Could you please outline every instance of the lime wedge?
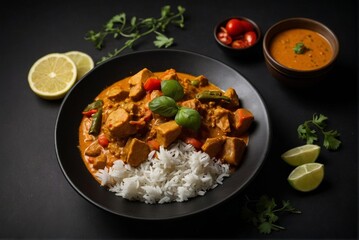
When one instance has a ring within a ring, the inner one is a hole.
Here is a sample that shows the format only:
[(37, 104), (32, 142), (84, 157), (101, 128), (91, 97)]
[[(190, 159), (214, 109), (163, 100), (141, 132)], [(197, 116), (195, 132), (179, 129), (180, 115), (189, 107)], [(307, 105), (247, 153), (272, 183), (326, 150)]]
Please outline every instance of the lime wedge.
[(312, 144), (308, 144), (300, 146), (291, 149), (285, 152), (281, 155), (281, 157), (284, 161), (293, 166), (297, 166), (308, 163), (312, 163), (315, 162), (318, 157), (320, 153), (320, 146)]
[(300, 191), (304, 192), (308, 192), (313, 190), (317, 188), (321, 183), (324, 177), (324, 165), (319, 163), (307, 163), (297, 167), (292, 171), (288, 177), (288, 181), (293, 188)]

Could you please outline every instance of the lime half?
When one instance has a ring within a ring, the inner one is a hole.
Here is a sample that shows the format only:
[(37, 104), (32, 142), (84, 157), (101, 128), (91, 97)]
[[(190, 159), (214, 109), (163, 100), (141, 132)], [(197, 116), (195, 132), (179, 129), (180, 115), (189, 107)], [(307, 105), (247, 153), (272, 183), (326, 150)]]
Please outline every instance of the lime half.
[(292, 171), (288, 177), (288, 181), (293, 188), (300, 191), (304, 192), (308, 192), (313, 190), (317, 188), (321, 183), (324, 177), (324, 165), (319, 163), (307, 163), (297, 167)]
[(291, 149), (285, 152), (281, 155), (281, 157), (284, 161), (293, 166), (297, 166), (308, 163), (312, 163), (315, 162), (318, 157), (320, 153), (320, 146), (312, 144), (308, 144), (300, 146)]

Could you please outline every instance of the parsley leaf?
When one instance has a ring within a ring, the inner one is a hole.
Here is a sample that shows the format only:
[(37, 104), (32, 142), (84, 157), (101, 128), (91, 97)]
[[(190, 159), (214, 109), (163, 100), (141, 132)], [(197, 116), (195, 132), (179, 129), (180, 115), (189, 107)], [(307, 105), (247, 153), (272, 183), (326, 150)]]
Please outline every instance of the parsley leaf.
[(338, 139), (340, 135), (336, 130), (334, 130), (324, 131), (327, 126), (326, 122), (329, 118), (322, 114), (316, 115), (318, 114), (314, 114), (312, 120), (308, 120), (298, 126), (297, 130), (298, 136), (300, 139), (305, 140), (308, 144), (312, 144), (318, 140), (317, 130), (318, 130), (322, 133), (323, 137), (323, 145), (326, 149), (331, 150), (336, 150), (340, 147), (341, 143), (342, 142)]
[(247, 197), (247, 201), (241, 211), (241, 218), (249, 223), (250, 223), (256, 227), (260, 233), (267, 234), (271, 233), (272, 231), (276, 231), (285, 229), (285, 228), (275, 223), (279, 220), (278, 214), (286, 212), (298, 214), (302, 212), (292, 206), (289, 201), (282, 201), (281, 207), (278, 206), (274, 198), (270, 198), (266, 195), (262, 195), (258, 200), (252, 200)]

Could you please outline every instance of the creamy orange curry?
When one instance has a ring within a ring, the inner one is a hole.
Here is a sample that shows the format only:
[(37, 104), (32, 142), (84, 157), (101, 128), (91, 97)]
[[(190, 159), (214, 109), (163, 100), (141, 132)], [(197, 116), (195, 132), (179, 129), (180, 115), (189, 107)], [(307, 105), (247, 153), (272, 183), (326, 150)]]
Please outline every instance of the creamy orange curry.
[(174, 69), (169, 69), (163, 72), (153, 72), (145, 68), (134, 75), (121, 80), (103, 90), (82, 112), (83, 118), (79, 127), (79, 148), (84, 162), (94, 177), (97, 171), (106, 167), (111, 167), (114, 161), (120, 159), (135, 168), (148, 159), (148, 154), (153, 150), (158, 150), (161, 146), (167, 149), (174, 141), (181, 140), (192, 145), (199, 151), (203, 151), (225, 163), (230, 164), (234, 169), (239, 166), (248, 143), (248, 130), (254, 119), (253, 114), (248, 110), (242, 107), (239, 97), (233, 88), (229, 88), (224, 91), (213, 84), (203, 75), (195, 76), (178, 72)]
[(320, 34), (314, 31), (307, 29), (290, 29), (282, 32), (276, 35), (271, 42), (270, 47), (270, 53), (273, 58), (283, 65), (293, 69), (302, 70), (310, 70), (319, 68), (328, 64), (331, 59), (333, 55), (333, 50), (330, 45), (327, 39), (326, 39)]

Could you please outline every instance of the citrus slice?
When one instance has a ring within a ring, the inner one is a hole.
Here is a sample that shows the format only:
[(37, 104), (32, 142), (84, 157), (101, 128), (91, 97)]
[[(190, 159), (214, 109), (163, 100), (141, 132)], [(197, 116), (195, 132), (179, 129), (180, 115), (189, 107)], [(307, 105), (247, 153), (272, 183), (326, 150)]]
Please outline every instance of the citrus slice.
[(31, 90), (40, 97), (51, 100), (63, 98), (62, 97), (66, 94), (76, 81), (77, 71), (75, 63), (67, 56), (63, 54), (56, 53), (52, 53), (42, 57), (35, 62), (32, 66), (29, 72), (28, 76), (28, 80)]
[(297, 167), (292, 171), (288, 177), (288, 181), (293, 188), (300, 191), (304, 192), (308, 192), (313, 190), (317, 188), (320, 184), (322, 181), (324, 177), (324, 165), (320, 163), (307, 163)]
[(84, 75), (94, 67), (94, 62), (92, 58), (87, 54), (83, 52), (77, 51), (69, 51), (71, 52), (66, 52), (65, 55), (71, 58), (74, 62), (77, 68), (77, 80), (81, 79)]
[(315, 162), (318, 157), (320, 153), (320, 146), (312, 144), (307, 144), (305, 145), (299, 146), (291, 149), (285, 152), (281, 155), (281, 157), (284, 161), (293, 166), (298, 166), (303, 164)]

